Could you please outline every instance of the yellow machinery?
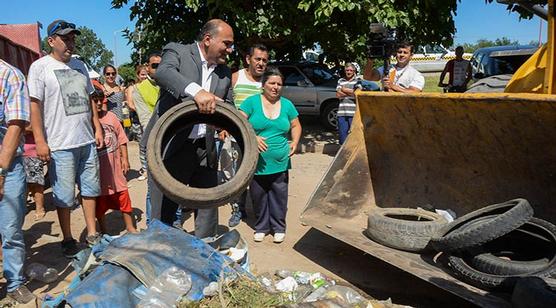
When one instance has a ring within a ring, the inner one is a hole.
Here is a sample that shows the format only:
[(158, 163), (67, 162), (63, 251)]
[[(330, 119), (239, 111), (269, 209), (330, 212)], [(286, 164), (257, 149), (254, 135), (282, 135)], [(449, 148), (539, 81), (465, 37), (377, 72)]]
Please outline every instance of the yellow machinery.
[(409, 94), (378, 92), (357, 92), (358, 108), (349, 137), (338, 153), (304, 210), (301, 220), (305, 223), (422, 279), (481, 306), (501, 307), (508, 304), (505, 300), (455, 279), (430, 255), (423, 255), (391, 249), (369, 240), (363, 233), (367, 225), (367, 214), (377, 207), (414, 207), (431, 204), (437, 208), (454, 210), (459, 216), (486, 205), (521, 197), (529, 200), (535, 211), (535, 216), (556, 223), (556, 122), (555, 49), (554, 0), (549, 0), (549, 42), (517, 72), (507, 89), (519, 93), (449, 94), (429, 93)]

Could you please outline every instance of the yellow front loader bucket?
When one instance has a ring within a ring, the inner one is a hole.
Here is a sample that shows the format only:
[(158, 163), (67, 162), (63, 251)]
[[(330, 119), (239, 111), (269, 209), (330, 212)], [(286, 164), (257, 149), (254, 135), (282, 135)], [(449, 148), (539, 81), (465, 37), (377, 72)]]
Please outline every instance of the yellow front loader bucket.
[(498, 306), (506, 304), (503, 300), (491, 294), (461, 282), (450, 275), (448, 270), (435, 263), (433, 257), (395, 250), (376, 243), (364, 236), (368, 213), (377, 207), (402, 207), (415, 208), (429, 203), (439, 209), (453, 209), (459, 216), (484, 206), (520, 197), (529, 200), (535, 211), (535, 216), (556, 223), (556, 208), (554, 204), (556, 193), (556, 95), (495, 93), (483, 94), (403, 94), (379, 92), (358, 92), (357, 97), (358, 110), (349, 136), (309, 201), (301, 217), (303, 222), (423, 279), (481, 306)]

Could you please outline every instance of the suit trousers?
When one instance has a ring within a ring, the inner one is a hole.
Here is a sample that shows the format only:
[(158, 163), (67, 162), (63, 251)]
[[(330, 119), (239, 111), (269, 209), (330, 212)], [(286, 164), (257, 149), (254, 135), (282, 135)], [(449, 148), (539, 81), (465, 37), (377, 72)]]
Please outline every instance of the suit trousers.
[(285, 233), (286, 225), (286, 220), (288, 193), (288, 181), (289, 183), (288, 171), (267, 175), (255, 175), (250, 185), (250, 191), (257, 218), (255, 226), (255, 232), (260, 233), (270, 233), (271, 231), (275, 233)]
[[(182, 133), (178, 133), (168, 144), (167, 148), (164, 152), (163, 159), (165, 167), (172, 176), (179, 181), (192, 187), (203, 188), (210, 188), (218, 185), (217, 169), (207, 167), (207, 154), (205, 137), (194, 140), (188, 138), (189, 130), (187, 130)], [(176, 219), (176, 212), (179, 207), (187, 208), (187, 204), (178, 204), (161, 194), (159, 189), (154, 185), (152, 185), (151, 199), (154, 219), (160, 214), (160, 221), (171, 226)], [(202, 238), (213, 237), (217, 235), (218, 219), (218, 204), (212, 208), (195, 210), (195, 236)], [(157, 208), (155, 204), (161, 204)], [(156, 211), (159, 207), (160, 211)]]

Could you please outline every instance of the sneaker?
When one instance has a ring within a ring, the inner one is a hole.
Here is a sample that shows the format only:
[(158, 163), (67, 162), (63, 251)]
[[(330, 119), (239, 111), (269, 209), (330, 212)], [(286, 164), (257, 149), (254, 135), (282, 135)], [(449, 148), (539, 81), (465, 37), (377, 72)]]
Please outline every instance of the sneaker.
[(273, 242), (276, 243), (282, 243), (284, 241), (285, 237), (285, 233), (275, 233), (274, 236)]
[(139, 171), (140, 176), (136, 179), (139, 181), (143, 181), (147, 179), (147, 174), (145, 170), (141, 168)]
[(261, 232), (258, 232), (254, 234), (254, 241), (257, 242), (261, 242), (263, 241), (265, 236), (266, 236), (266, 234)]
[(241, 221), (243, 216), (240, 210), (235, 208), (232, 211), (231, 217), (230, 218), (228, 222), (228, 226), (231, 228), (232, 228), (238, 225)]
[(86, 240), (88, 247), (92, 247), (97, 244), (99, 243), (102, 238), (101, 234), (97, 232), (93, 235), (90, 235), (86, 237)]
[(75, 239), (72, 239), (61, 242), (62, 250), (63, 255), (67, 258), (73, 258), (80, 250)]
[(15, 301), (20, 304), (26, 304), (34, 300), (36, 300), (36, 296), (32, 293), (29, 290), (26, 286), (22, 285), (15, 290), (11, 292), (8, 292), (7, 295), (9, 297)]

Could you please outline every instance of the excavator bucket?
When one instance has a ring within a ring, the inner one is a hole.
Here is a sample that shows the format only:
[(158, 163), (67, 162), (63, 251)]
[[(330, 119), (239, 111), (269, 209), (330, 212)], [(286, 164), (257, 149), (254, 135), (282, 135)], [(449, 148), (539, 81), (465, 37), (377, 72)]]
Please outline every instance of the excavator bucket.
[(522, 197), (530, 201), (536, 216), (555, 223), (556, 208), (554, 204), (556, 193), (556, 95), (495, 93), (483, 94), (445, 94), (429, 93), (410, 94), (375, 92), (357, 92), (358, 108), (350, 134), (309, 201), (301, 217), (303, 222), (315, 228), (433, 284), (481, 306), (507, 306), (503, 299), (453, 278), (443, 264), (429, 255), (411, 253), (392, 249), (373, 242), (364, 235), (368, 214), (378, 207), (395, 207), (414, 208), (428, 204), (438, 209), (452, 209), (459, 216), (488, 205)]

